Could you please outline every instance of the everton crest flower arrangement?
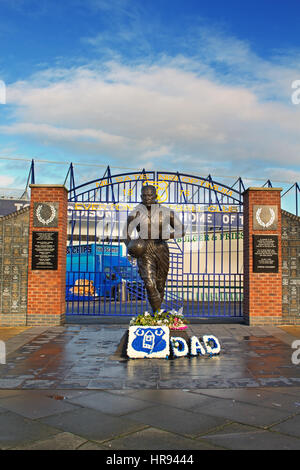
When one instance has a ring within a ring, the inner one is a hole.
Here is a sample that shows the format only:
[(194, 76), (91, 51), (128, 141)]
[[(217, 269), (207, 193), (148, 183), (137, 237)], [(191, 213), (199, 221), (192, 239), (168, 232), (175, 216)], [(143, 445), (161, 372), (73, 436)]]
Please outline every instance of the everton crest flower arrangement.
[(131, 358), (168, 358), (170, 353), (169, 340), (169, 328), (165, 326), (140, 326), (130, 326), (127, 347), (127, 355)]
[(171, 336), (171, 330), (183, 330), (187, 328), (186, 322), (183, 317), (182, 308), (178, 311), (173, 310), (169, 311), (161, 310), (152, 314), (146, 312), (131, 319), (128, 332), (127, 355), (131, 359), (142, 358), (175, 358), (187, 356), (215, 356), (220, 353), (221, 347), (219, 340), (214, 335), (203, 335), (202, 339), (194, 336), (189, 339), (178, 336), (175, 337)]

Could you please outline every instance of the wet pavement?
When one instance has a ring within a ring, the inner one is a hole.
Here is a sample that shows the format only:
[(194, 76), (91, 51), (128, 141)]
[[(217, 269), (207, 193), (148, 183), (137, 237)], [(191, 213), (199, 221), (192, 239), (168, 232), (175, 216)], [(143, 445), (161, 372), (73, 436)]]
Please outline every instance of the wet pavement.
[(116, 352), (122, 337), (126, 331), (126, 325), (80, 325), (45, 328), (31, 328), (7, 340), (7, 363), (0, 366), (0, 449), (60, 449), (97, 450), (148, 449), (158, 450), (247, 449), (300, 449), (300, 366), (291, 362), (292, 351), (291, 344), (295, 337), (277, 327), (251, 327), (240, 324), (225, 325), (191, 324), (188, 329), (188, 335), (215, 334), (219, 339), (223, 348), (219, 357), (180, 358), (172, 360), (158, 359), (127, 360), (120, 358)]
[[(300, 386), (300, 366), (292, 364), (291, 357), (293, 351), (290, 344), (282, 341), (282, 336), (291, 336), (276, 328), (249, 327), (244, 325), (189, 325), (188, 336), (208, 334), (213, 334), (219, 338), (222, 348), (221, 354), (216, 357), (188, 357), (171, 360), (159, 359), (151, 359), (125, 360), (115, 354), (126, 329), (126, 325), (67, 325), (62, 327), (54, 327), (46, 329), (9, 355), (6, 365), (0, 366), (0, 388), (45, 389), (57, 388), (96, 389), (181, 389), (253, 387), (270, 386)], [(20, 337), (29, 333), (25, 332), (18, 335)], [(271, 334), (274, 330), (277, 335)]]

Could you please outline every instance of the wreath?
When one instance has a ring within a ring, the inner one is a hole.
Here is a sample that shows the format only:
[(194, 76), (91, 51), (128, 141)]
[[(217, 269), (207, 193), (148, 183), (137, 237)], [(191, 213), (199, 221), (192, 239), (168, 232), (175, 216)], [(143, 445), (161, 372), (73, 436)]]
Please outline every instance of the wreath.
[(256, 219), (259, 225), (260, 225), (265, 228), (267, 228), (273, 224), (275, 219), (275, 211), (271, 208), (269, 208), (269, 209), (271, 216), (269, 221), (267, 222), (266, 223), (261, 220), (260, 216), (262, 209), (263, 208), (259, 208), (256, 213)]
[(56, 210), (54, 206), (55, 205), (49, 204), (48, 207), (50, 208), (51, 212), (51, 214), (49, 218), (45, 220), (41, 215), (41, 212), (43, 208), (43, 205), (40, 204), (37, 208), (36, 212), (36, 216), (39, 222), (43, 224), (43, 225), (47, 225), (51, 223), (54, 219), (56, 214)]

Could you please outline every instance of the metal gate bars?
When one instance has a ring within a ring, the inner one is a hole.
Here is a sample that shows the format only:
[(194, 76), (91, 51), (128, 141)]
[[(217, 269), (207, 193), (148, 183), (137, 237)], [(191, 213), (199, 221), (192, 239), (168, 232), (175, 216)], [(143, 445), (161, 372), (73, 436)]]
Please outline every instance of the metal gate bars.
[(76, 187), (72, 186), (69, 193), (66, 297), (68, 315), (120, 315), (133, 316), (150, 310), (145, 289), (137, 269), (136, 260), (128, 256), (123, 237), (123, 227), (129, 213), (140, 201), (141, 188), (145, 184), (154, 184), (157, 190), (159, 202), (175, 211), (185, 224), (186, 228), (185, 236), (168, 242), (170, 254), (170, 266), (166, 287), (163, 308), (170, 310), (183, 308), (183, 312), (186, 317), (242, 317), (243, 277), (243, 233), (242, 188), (234, 189), (215, 182), (210, 177), (206, 178), (175, 173), (145, 172), (111, 175), (110, 171), (101, 178)]

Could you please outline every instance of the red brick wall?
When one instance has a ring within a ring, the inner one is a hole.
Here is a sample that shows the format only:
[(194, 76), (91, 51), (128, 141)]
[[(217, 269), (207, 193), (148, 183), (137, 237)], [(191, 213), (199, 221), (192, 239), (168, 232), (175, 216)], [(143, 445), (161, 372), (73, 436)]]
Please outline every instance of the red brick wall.
[[(244, 317), (247, 323), (252, 324), (280, 324), (282, 316), (282, 268), (281, 245), (281, 205), (280, 188), (249, 188), (244, 194), (244, 298), (243, 305)], [(252, 235), (261, 235), (278, 235), (278, 260), (279, 266), (278, 273), (253, 273), (253, 264)], [(253, 205), (278, 205), (278, 223), (277, 230), (257, 230), (253, 231)]]
[[(63, 323), (65, 311), (66, 260), (67, 232), (67, 213), (68, 193), (66, 187), (59, 185), (31, 185), (30, 225), (29, 230), (29, 256), (28, 279), (28, 300), (27, 325), (34, 325), (59, 324)], [(58, 231), (58, 270), (32, 270), (31, 262), (32, 250), (32, 230), (37, 231)], [(33, 227), (33, 208), (35, 202), (59, 202), (58, 224), (58, 228), (45, 227), (41, 228)]]

